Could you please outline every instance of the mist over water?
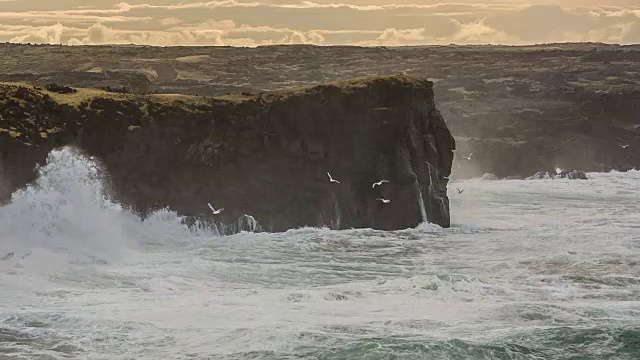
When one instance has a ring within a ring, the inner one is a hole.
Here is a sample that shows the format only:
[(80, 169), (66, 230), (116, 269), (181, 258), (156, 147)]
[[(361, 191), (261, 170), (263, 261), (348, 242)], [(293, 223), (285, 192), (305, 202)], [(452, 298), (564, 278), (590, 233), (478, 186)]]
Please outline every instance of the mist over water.
[[(588, 181), (552, 180), (470, 180), (450, 183), (453, 227), (449, 230), (425, 223), (415, 229), (387, 232), (365, 229), (338, 231), (304, 228), (277, 234), (245, 232), (223, 237), (205, 229), (191, 230), (169, 209), (157, 212), (142, 220), (108, 198), (101, 179), (106, 169), (76, 151), (66, 148), (52, 152), (34, 184), (15, 193), (10, 203), (0, 208), (0, 358), (107, 359), (147, 358), (308, 359), (638, 359), (640, 345), (640, 172), (591, 174)], [(459, 196), (455, 187), (466, 189)]]

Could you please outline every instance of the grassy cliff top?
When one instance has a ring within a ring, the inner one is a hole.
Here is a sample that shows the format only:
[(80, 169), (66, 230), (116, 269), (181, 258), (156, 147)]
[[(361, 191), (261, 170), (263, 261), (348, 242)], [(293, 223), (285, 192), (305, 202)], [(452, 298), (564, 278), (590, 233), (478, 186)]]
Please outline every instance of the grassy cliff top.
[(430, 87), (434, 84), (425, 78), (411, 75), (393, 75), (389, 76), (362, 77), (334, 82), (330, 82), (313, 86), (297, 87), (254, 94), (246, 93), (229, 94), (213, 97), (208, 97), (180, 94), (160, 94), (138, 95), (110, 92), (99, 89), (85, 88), (75, 88), (73, 93), (62, 93), (51, 91), (40, 85), (20, 82), (0, 82), (0, 106), (12, 98), (20, 102), (26, 101), (15, 96), (16, 91), (20, 88), (24, 88), (35, 95), (48, 96), (59, 105), (66, 105), (77, 107), (89, 102), (95, 98), (101, 98), (114, 100), (138, 102), (138, 101), (149, 102), (178, 106), (182, 104), (196, 105), (209, 103), (216, 100), (235, 103), (253, 100), (260, 98), (267, 101), (280, 100), (292, 96), (313, 93), (327, 87), (337, 87), (346, 92), (356, 89), (366, 88), (376, 84), (384, 83), (404, 87), (414, 87), (419, 88)]
[(137, 95), (111, 92), (90, 88), (71, 88), (58, 85), (42, 85), (20, 82), (0, 83), (0, 137), (9, 136), (15, 139), (29, 144), (47, 139), (53, 134), (64, 133), (72, 127), (80, 126), (89, 118), (97, 118), (103, 120), (111, 120), (115, 118), (128, 118), (133, 124), (139, 119), (146, 119), (150, 121), (161, 118), (169, 113), (179, 114), (196, 113), (205, 116), (214, 111), (226, 108), (233, 112), (233, 107), (250, 102), (262, 105), (284, 101), (288, 98), (300, 96), (311, 96), (331, 89), (346, 93), (374, 87), (383, 89), (394, 88), (431, 89), (433, 83), (424, 78), (408, 75), (366, 77), (305, 87), (292, 88), (254, 94), (249, 93), (231, 94), (215, 97), (207, 97), (179, 94), (165, 94)]

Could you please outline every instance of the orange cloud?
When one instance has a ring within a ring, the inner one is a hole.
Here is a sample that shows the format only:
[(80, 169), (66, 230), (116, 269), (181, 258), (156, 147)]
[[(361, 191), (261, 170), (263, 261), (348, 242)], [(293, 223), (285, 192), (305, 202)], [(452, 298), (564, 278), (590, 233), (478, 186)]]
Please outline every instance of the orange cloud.
[[(52, 10), (19, 10), (14, 3), (11, 11), (0, 12), (0, 41), (78, 44), (113, 44), (130, 43), (156, 45), (231, 45), (254, 46), (266, 44), (289, 43), (380, 45), (461, 44), (493, 43), (510, 44), (522, 44), (573, 41), (596, 41), (622, 43), (640, 42), (640, 9), (627, 6), (564, 7), (556, 5), (526, 5), (514, 0), (489, 5), (469, 3), (441, 3), (429, 0), (414, 4), (369, 4), (364, 0), (351, 4), (324, 2), (273, 0), (269, 2), (260, 1), (216, 0), (212, 1), (157, 1), (155, 5), (137, 1), (133, 3), (119, 3), (101, 7), (96, 3), (91, 7), (74, 7)], [(548, 3), (551, 1), (541, 0), (537, 3)]]

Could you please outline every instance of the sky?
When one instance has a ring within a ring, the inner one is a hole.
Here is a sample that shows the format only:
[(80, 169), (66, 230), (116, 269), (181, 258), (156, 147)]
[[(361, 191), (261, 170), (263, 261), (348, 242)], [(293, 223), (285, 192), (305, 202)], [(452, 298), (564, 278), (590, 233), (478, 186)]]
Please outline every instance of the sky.
[(253, 46), (275, 44), (295, 44), (387, 46), (442, 44), (508, 44), (512, 45), (569, 42), (640, 43), (640, 0), (457, 0), (450, 2), (434, 0), (193, 0), (0, 0), (0, 42), (43, 43), (75, 45), (94, 44), (199, 45)]

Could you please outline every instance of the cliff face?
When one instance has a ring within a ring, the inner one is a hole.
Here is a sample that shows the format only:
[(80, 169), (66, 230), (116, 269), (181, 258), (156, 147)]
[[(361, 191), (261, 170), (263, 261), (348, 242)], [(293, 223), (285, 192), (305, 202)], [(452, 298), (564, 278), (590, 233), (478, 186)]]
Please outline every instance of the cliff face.
[[(0, 163), (5, 184), (0, 195), (5, 201), (12, 191), (32, 180), (34, 164), (42, 162), (52, 148), (63, 145), (74, 145), (100, 160), (106, 167), (115, 198), (142, 213), (165, 206), (187, 216), (214, 218), (217, 222), (234, 223), (245, 214), (250, 214), (268, 231), (279, 231), (302, 226), (329, 226), (337, 229), (367, 227), (389, 230), (415, 226), (425, 220), (449, 227), (449, 204), (446, 187), (451, 168), (455, 143), (441, 115), (435, 107), (432, 83), (424, 79), (399, 76), (357, 80), (283, 92), (213, 98), (167, 95), (139, 96), (106, 93), (83, 89), (73, 94), (57, 94), (27, 86), (5, 84), (0, 87)], [(207, 206), (207, 202), (225, 211), (214, 217)], [(371, 184), (383, 179), (390, 181), (374, 188)], [(341, 183), (330, 183), (328, 172)], [(392, 200), (386, 204), (377, 199)]]
[(467, 161), (461, 156), (454, 164), (454, 176), (458, 179), (492, 173), (500, 177), (527, 177), (541, 170), (553, 170), (557, 167), (587, 171), (623, 170), (640, 167), (640, 122), (637, 115), (640, 98), (640, 73), (637, 69), (640, 58), (640, 47), (589, 43), (574, 43), (528, 46), (421, 46), (417, 47), (269, 46), (255, 48), (223, 47), (39, 46), (0, 44), (0, 81), (27, 81), (45, 84), (51, 82), (86, 88), (100, 87), (125, 88), (139, 93), (150, 92), (192, 94), (216, 96), (228, 93), (254, 92), (280, 89), (291, 84), (315, 85), (321, 82), (360, 76), (396, 74), (400, 73), (427, 74), (437, 84), (438, 106), (457, 141), (458, 152), (466, 156), (473, 151), (473, 160)]

